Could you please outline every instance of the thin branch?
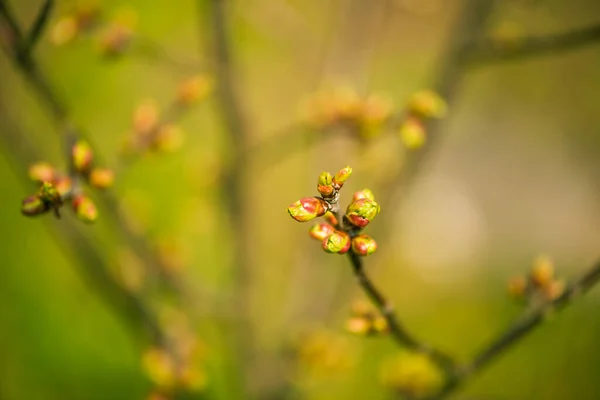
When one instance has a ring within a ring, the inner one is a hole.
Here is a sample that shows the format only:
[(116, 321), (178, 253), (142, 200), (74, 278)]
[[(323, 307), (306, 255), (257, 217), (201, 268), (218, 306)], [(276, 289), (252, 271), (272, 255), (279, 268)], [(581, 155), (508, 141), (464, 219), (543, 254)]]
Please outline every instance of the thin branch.
[(31, 52), (37, 43), (41, 36), (46, 26), (52, 10), (54, 6), (54, 0), (45, 0), (30, 30), (25, 43), (25, 48), (27, 52)]
[(593, 266), (570, 285), (565, 290), (559, 297), (542, 305), (533, 312), (521, 318), (502, 332), (479, 352), (473, 358), (469, 363), (459, 369), (452, 379), (449, 379), (439, 394), (434, 397), (436, 399), (441, 399), (445, 397), (462, 385), (472, 376), (483, 369), (500, 356), (511, 347), (515, 345), (543, 322), (548, 314), (555, 311), (559, 311), (578, 297), (584, 294), (600, 281), (600, 261), (597, 261)]
[(353, 268), (354, 274), (360, 286), (382, 315), (386, 320), (392, 337), (400, 346), (429, 356), (450, 373), (455, 370), (455, 362), (453, 358), (445, 353), (419, 340), (414, 336), (402, 325), (394, 311), (393, 306), (373, 283), (365, 272), (362, 260), (352, 249), (348, 254)]
[(473, 48), (469, 57), (470, 63), (475, 65), (496, 63), (508, 61), (515, 61), (550, 54), (557, 54), (578, 49), (595, 44), (600, 41), (600, 23), (589, 27), (580, 28), (565, 32), (550, 35), (526, 37), (505, 43), (492, 39), (487, 39), (473, 45)]

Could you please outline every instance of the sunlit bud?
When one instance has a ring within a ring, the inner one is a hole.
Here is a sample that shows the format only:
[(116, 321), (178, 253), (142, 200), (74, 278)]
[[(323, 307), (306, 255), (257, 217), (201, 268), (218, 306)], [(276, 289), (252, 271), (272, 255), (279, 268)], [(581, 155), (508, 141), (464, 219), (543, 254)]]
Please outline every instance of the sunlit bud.
[(319, 175), (317, 187), (317, 191), (324, 197), (327, 197), (333, 194), (334, 190), (332, 184), (333, 176), (328, 172), (323, 172)]
[(378, 215), (380, 211), (380, 207), (375, 201), (365, 198), (352, 202), (348, 207), (346, 212), (346, 216), (351, 223), (357, 227), (362, 228), (366, 226)]
[(85, 222), (90, 223), (94, 222), (97, 218), (98, 213), (95, 205), (92, 200), (88, 197), (84, 195), (78, 195), (73, 198), (72, 202), (72, 206), (78, 218)]
[(42, 182), (47, 181), (53, 181), (56, 175), (56, 171), (54, 167), (50, 164), (45, 162), (37, 162), (39, 163), (32, 164), (29, 168), (29, 177), (34, 181)]
[(362, 117), (365, 123), (370, 124), (378, 124), (382, 122), (390, 116), (392, 111), (392, 105), (391, 101), (387, 98), (380, 95), (375, 94), (371, 94), (364, 100), (362, 110)]
[(322, 247), (326, 252), (343, 254), (347, 252), (350, 248), (351, 244), (351, 240), (349, 235), (345, 232), (341, 231), (335, 231), (335, 232), (322, 241)]
[(161, 388), (169, 388), (174, 386), (176, 380), (175, 367), (175, 363), (171, 356), (164, 350), (160, 348), (151, 348), (144, 353), (142, 360), (142, 365), (151, 381)]
[(389, 327), (386, 319), (382, 316), (378, 316), (374, 318), (372, 322), (373, 330), (377, 332), (378, 333), (385, 333), (389, 331)]
[(291, 217), (297, 221), (303, 222), (309, 221), (317, 217), (324, 215), (327, 210), (328, 206), (326, 202), (320, 198), (312, 197), (308, 197), (299, 200), (289, 206), (287, 210)]
[(356, 316), (362, 316), (367, 315), (371, 313), (373, 309), (372, 307), (367, 301), (363, 300), (356, 300), (351, 303), (350, 313)]
[(160, 127), (157, 131), (152, 143), (153, 148), (159, 151), (168, 152), (172, 152), (180, 149), (183, 144), (183, 133), (181, 129), (176, 125), (172, 124), (165, 124)]
[(350, 176), (352, 172), (352, 168), (348, 166), (346, 166), (346, 167), (337, 172), (333, 178), (333, 184), (336, 189), (338, 189), (342, 187), (344, 183)]
[(318, 223), (320, 224), (315, 224), (309, 231), (310, 236), (315, 239), (322, 241), (334, 233), (335, 230), (334, 227), (327, 223)]
[(352, 248), (355, 253), (361, 256), (365, 256), (369, 255), (373, 253), (377, 250), (377, 244), (374, 239), (367, 235), (360, 235), (352, 238)]
[(132, 119), (134, 132), (141, 135), (146, 135), (157, 128), (159, 120), (159, 108), (154, 100), (149, 99), (142, 103), (134, 110)]
[(531, 281), (537, 286), (541, 287), (545, 287), (551, 283), (554, 277), (554, 266), (552, 261), (549, 257), (544, 255), (541, 255), (536, 258), (532, 267), (531, 274)]
[(430, 90), (422, 90), (414, 94), (409, 101), (408, 108), (410, 112), (418, 116), (426, 118), (441, 118), (446, 114), (447, 108), (446, 102), (436, 93)]
[(26, 216), (34, 216), (39, 215), (49, 210), (48, 204), (43, 201), (37, 196), (33, 195), (35, 196), (30, 196), (26, 198), (22, 201), (21, 213)]
[(198, 75), (187, 80), (180, 84), (177, 94), (177, 101), (183, 105), (190, 105), (205, 98), (209, 94), (213, 87), (213, 81), (208, 75)]
[(368, 318), (357, 316), (351, 317), (347, 319), (345, 327), (347, 331), (353, 334), (362, 336), (366, 335), (371, 331), (372, 325), (371, 321)]
[(200, 391), (206, 388), (208, 382), (206, 374), (204, 371), (198, 368), (190, 367), (188, 366), (183, 369), (180, 374), (180, 382), (182, 386), (189, 390), (196, 391)]
[(413, 117), (409, 117), (404, 120), (400, 126), (399, 131), (400, 138), (405, 147), (410, 150), (414, 150), (418, 149), (423, 146), (426, 140), (426, 135), (425, 128), (421, 120)]
[(518, 299), (524, 297), (527, 291), (527, 287), (528, 283), (526, 278), (522, 276), (512, 277), (508, 282), (507, 287), (508, 294), (512, 297)]
[(369, 189), (363, 189), (363, 190), (355, 192), (352, 199), (353, 202), (364, 198), (374, 201), (375, 201), (374, 195), (372, 191)]
[(54, 179), (53, 184), (61, 197), (62, 198), (63, 198), (70, 193), (73, 187), (72, 180), (70, 177), (66, 176), (61, 176)]
[(551, 283), (543, 287), (543, 292), (547, 300), (551, 301), (557, 298), (562, 295), (565, 289), (565, 282), (562, 280), (553, 280)]
[(335, 215), (335, 214), (330, 211), (327, 211), (324, 216), (324, 217), (327, 222), (333, 226), (337, 226), (339, 221), (337, 219)]
[(78, 171), (83, 173), (87, 172), (91, 168), (93, 160), (93, 152), (91, 147), (87, 141), (83, 140), (78, 140), (73, 146), (71, 150), (72, 159), (73, 167)]
[(76, 19), (72, 16), (66, 16), (59, 19), (52, 28), (50, 32), (50, 40), (53, 44), (58, 46), (66, 44), (72, 41), (76, 36), (78, 32), (78, 25)]
[(53, 206), (57, 206), (63, 203), (62, 202), (60, 194), (56, 188), (52, 183), (48, 182), (43, 182), (37, 194), (37, 195), (41, 200), (48, 205)]
[(99, 43), (99, 48), (102, 55), (108, 57), (114, 57), (122, 55), (128, 48), (133, 37), (133, 33), (131, 29), (123, 25), (113, 24), (100, 36)]
[(90, 171), (89, 177), (89, 181), (92, 186), (102, 189), (104, 189), (112, 186), (114, 182), (114, 171), (110, 169), (104, 168), (95, 168)]

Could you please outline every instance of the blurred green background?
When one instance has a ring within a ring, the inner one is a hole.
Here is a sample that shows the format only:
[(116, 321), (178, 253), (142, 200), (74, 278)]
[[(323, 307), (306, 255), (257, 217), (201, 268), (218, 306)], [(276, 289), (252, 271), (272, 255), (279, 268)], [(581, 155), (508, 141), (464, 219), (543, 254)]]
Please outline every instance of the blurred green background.
[[(525, 273), (538, 253), (551, 255), (559, 275), (569, 280), (585, 270), (599, 256), (600, 180), (600, 44), (573, 51), (470, 69), (438, 132), (443, 137), (412, 186), (382, 205), (382, 216), (368, 228), (382, 246), (366, 263), (369, 272), (395, 305), (403, 322), (421, 338), (466, 359), (523, 310), (506, 296), (506, 281), (512, 276)], [(289, 378), (298, 390), (285, 398), (330, 399), (384, 399), (391, 394), (380, 382), (380, 364), (399, 351), (387, 338), (357, 338), (343, 332), (351, 299), (360, 298), (346, 258), (325, 254), (306, 234), (306, 225), (294, 224), (284, 209), (296, 199), (313, 194), (317, 173), (350, 165), (358, 172), (348, 182), (347, 194), (363, 187), (379, 188), (381, 180), (400, 163), (398, 137), (388, 132), (366, 143), (339, 136), (290, 152), (286, 141), (251, 154), (244, 176), (251, 233), (245, 240), (251, 265), (249, 319), (256, 347), (254, 357), (256, 386), (272, 393)], [(141, 360), (148, 343), (102, 295), (102, 287), (82, 275), (83, 267), (68, 241), (60, 238), (56, 226), (66, 222), (48, 216), (30, 220), (19, 215), (19, 202), (37, 188), (26, 180), (28, 163), (11, 150), (2, 149), (0, 180), (2, 187), (0, 240), (3, 257), (0, 268), (0, 399), (145, 399), (154, 385), (143, 372)], [(383, 92), (400, 110), (412, 92), (429, 85), (460, 1), (255, 0), (234, 2), (230, 9), (240, 94), (251, 135), (250, 146), (267, 140), (298, 119), (299, 101), (331, 82), (350, 85), (362, 93)], [(217, 187), (229, 144), (210, 97), (180, 119), (185, 144), (176, 153), (144, 155), (116, 179), (115, 191), (125, 211), (150, 241), (166, 247), (195, 296), (181, 304), (206, 348), (207, 398), (238, 398), (235, 351), (221, 331), (232, 333), (229, 318), (221, 314), (235, 294), (230, 241), (223, 201)], [(132, 51), (113, 61), (100, 58), (94, 36), (56, 47), (44, 36), (36, 56), (105, 165), (117, 165), (120, 145), (130, 129), (132, 109), (149, 97), (165, 108), (182, 80), (191, 74), (158, 57)], [(593, 290), (508, 351), (453, 397), (459, 399), (600, 399), (599, 290)], [(203, 66), (209, 59), (203, 15), (207, 11), (192, 1), (114, 1), (99, 3), (108, 19), (123, 6), (137, 12), (136, 33), (167, 50), (169, 58)], [(0, 134), (26, 136), (49, 162), (64, 168), (63, 146), (50, 117), (4, 53), (0, 57)], [(520, 35), (543, 35), (598, 23), (600, 4), (594, 0), (515, 0), (498, 2), (487, 33), (514, 32)], [(329, 329), (345, 339), (352, 364), (338, 372), (318, 373), (286, 364), (288, 344), (305, 329)], [(97, 224), (83, 227), (90, 242), (117, 275), (126, 245), (118, 227), (104, 221), (102, 207)], [(35, 17), (40, 1), (10, 1), (20, 21), (28, 25)], [(151, 289), (150, 306), (159, 313), (173, 303), (172, 297)], [(71, 1), (57, 1), (52, 24), (77, 4)]]

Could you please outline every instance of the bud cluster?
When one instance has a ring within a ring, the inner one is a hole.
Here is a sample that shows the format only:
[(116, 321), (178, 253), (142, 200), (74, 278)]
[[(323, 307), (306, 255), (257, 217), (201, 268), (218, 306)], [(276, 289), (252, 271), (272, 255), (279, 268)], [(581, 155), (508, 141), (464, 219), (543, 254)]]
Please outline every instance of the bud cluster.
[(361, 336), (365, 336), (376, 335), (388, 332), (388, 325), (386, 319), (375, 310), (369, 303), (362, 301), (357, 301), (352, 304), (350, 317), (346, 320), (346, 330), (351, 333)]
[(93, 187), (103, 189), (110, 187), (114, 180), (114, 174), (112, 170), (94, 166), (94, 159), (93, 152), (89, 143), (83, 140), (77, 140), (71, 148), (70, 155), (71, 174), (62, 173), (49, 163), (39, 162), (29, 166), (29, 177), (40, 185), (38, 192), (25, 198), (22, 203), (21, 211), (24, 216), (37, 216), (52, 210), (56, 216), (60, 215), (59, 210), (65, 203), (70, 202), (77, 217), (86, 222), (94, 222), (97, 217), (97, 208), (91, 199), (82, 193), (76, 183), (81, 177)]
[(399, 130), (400, 137), (404, 145), (410, 150), (414, 150), (419, 148), (426, 142), (426, 136), (425, 121), (432, 119), (438, 119), (445, 116), (447, 109), (447, 104), (438, 94), (430, 90), (422, 90), (413, 94), (409, 100), (406, 110), (406, 115), (400, 125)]
[(314, 94), (304, 102), (302, 112), (303, 118), (308, 125), (320, 129), (327, 129), (339, 126), (350, 127), (352, 132), (356, 132), (361, 137), (370, 137), (378, 134), (384, 124), (392, 114), (392, 104), (390, 100), (378, 94), (372, 94), (362, 97), (352, 88), (348, 86), (339, 86), (332, 88), (321, 90)]
[(350, 167), (345, 167), (333, 175), (328, 172), (322, 172), (319, 176), (317, 182), (317, 190), (321, 196), (303, 198), (291, 204), (287, 210), (292, 218), (300, 222), (306, 222), (322, 216), (327, 222), (315, 224), (310, 228), (309, 233), (312, 238), (320, 241), (323, 249), (329, 253), (344, 254), (351, 250), (357, 255), (366, 256), (376, 251), (378, 245), (370, 236), (359, 233), (380, 213), (380, 206), (375, 202), (374, 195), (368, 188), (355, 193), (342, 219), (337, 216), (339, 209), (338, 203), (340, 190), (353, 171)]
[(526, 276), (517, 276), (510, 279), (507, 286), (507, 289), (510, 296), (520, 301), (524, 301), (530, 303), (536, 303), (542, 301), (552, 301), (562, 294), (565, 288), (565, 284), (563, 280), (555, 277), (553, 262), (549, 257), (542, 255), (536, 258), (528, 275)]

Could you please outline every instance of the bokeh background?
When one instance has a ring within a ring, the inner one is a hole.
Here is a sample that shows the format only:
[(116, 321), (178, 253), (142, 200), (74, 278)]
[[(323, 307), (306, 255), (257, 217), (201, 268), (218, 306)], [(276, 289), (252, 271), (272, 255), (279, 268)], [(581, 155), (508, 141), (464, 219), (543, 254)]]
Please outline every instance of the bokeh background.
[[(252, 380), (262, 398), (383, 399), (391, 395), (380, 379), (381, 364), (400, 351), (389, 338), (357, 338), (343, 331), (351, 300), (361, 297), (346, 258), (325, 254), (285, 212), (288, 203), (313, 193), (317, 173), (350, 165), (356, 168), (341, 196), (366, 187), (387, 192), (395, 188), (385, 180), (413, 156), (403, 149), (396, 132), (386, 131), (364, 142), (347, 135), (325, 135), (316, 143), (304, 139), (306, 129), (297, 129), (301, 100), (325, 85), (346, 85), (363, 94), (375, 92), (389, 96), (397, 110), (402, 108), (410, 94), (431, 84), (453, 22), (460, 11), (460, 1), (257, 0), (233, 2), (230, 8), (237, 83), (250, 135), (244, 211), (249, 225), (244, 248), (252, 269), (245, 285), (249, 340), (254, 341)], [(374, 280), (393, 301), (403, 322), (419, 337), (466, 359), (524, 310), (506, 295), (506, 282), (513, 275), (526, 273), (537, 254), (549, 254), (562, 278), (573, 279), (596, 260), (600, 235), (600, 118), (600, 43), (582, 48), (468, 69), (437, 131), (440, 139), (413, 181), (382, 204), (382, 214), (368, 229), (380, 243), (379, 251), (364, 261)], [(141, 292), (158, 316), (182, 314), (202, 343), (208, 388), (191, 398), (240, 398), (237, 355), (229, 339), (236, 330), (231, 306), (237, 290), (231, 233), (219, 173), (230, 159), (228, 138), (211, 95), (177, 121), (183, 131), (183, 146), (174, 152), (144, 154), (119, 175), (113, 192), (129, 225), (149, 240), (193, 294), (179, 301), (155, 288), (161, 278), (146, 276), (143, 265), (130, 250), (119, 225), (106, 221), (102, 207), (96, 224), (88, 226), (67, 215), (60, 221), (48, 216), (28, 220), (19, 213), (20, 201), (37, 187), (26, 179), (28, 161), (4, 143), (1, 153), (0, 399), (145, 399), (155, 386), (141, 367), (148, 336), (131, 326), (102, 286), (85, 272), (86, 262), (57, 226), (67, 223), (79, 225), (115, 278), (149, 287)], [(136, 13), (135, 33), (153, 44), (145, 51), (131, 50), (113, 60), (100, 56), (94, 34), (57, 47), (44, 35), (36, 52), (40, 64), (106, 166), (118, 165), (123, 140), (130, 132), (132, 111), (149, 97), (166, 108), (182, 80), (210, 65), (205, 6), (189, 1), (114, 1), (99, 2), (107, 19), (127, 9)], [(600, 399), (599, 290), (593, 290), (510, 349), (453, 397), (460, 399)], [(63, 145), (50, 116), (4, 52), (0, 58), (0, 133), (32, 144), (44, 160), (64, 168)], [(485, 30), (491, 36), (546, 35), (599, 23), (600, 4), (593, 0), (509, 0), (497, 4)], [(290, 351), (306, 331), (330, 332), (338, 363), (313, 366)], [(28, 25), (35, 17), (40, 1), (9, 1), (20, 21)], [(78, 3), (59, 0), (50, 20), (52, 25)], [(294, 391), (279, 388), (287, 381)]]

